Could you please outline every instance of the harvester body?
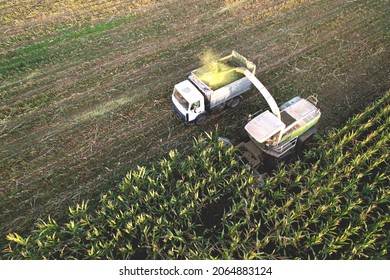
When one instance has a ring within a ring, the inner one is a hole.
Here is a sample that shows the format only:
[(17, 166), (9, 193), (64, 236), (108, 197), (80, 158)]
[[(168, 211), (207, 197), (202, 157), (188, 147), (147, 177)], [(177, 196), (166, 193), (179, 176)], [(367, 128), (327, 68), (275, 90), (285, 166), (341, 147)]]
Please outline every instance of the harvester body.
[(316, 100), (313, 98), (305, 99), (297, 96), (284, 104), (280, 107), (280, 119), (268, 110), (255, 117), (245, 125), (245, 129), (250, 139), (249, 141), (238, 144), (237, 147), (246, 161), (252, 166), (256, 168), (262, 163), (271, 161), (275, 163), (283, 160), (296, 151), (296, 149), (304, 145), (313, 135), (316, 131), (316, 125), (321, 115), (320, 111), (316, 106)]
[(307, 99), (297, 96), (285, 103), (279, 107), (272, 96), (266, 88), (257, 78), (255, 74), (242, 67), (237, 67), (235, 71), (242, 73), (262, 95), (272, 111), (267, 110), (258, 115), (246, 124), (245, 129), (250, 139), (249, 141), (238, 144), (237, 147), (241, 152), (244, 160), (256, 168), (262, 163), (270, 162), (274, 163), (282, 161), (290, 155), (296, 152), (296, 150), (310, 139), (316, 131), (316, 125), (321, 115), (320, 111), (316, 106), (317, 100), (313, 95)]

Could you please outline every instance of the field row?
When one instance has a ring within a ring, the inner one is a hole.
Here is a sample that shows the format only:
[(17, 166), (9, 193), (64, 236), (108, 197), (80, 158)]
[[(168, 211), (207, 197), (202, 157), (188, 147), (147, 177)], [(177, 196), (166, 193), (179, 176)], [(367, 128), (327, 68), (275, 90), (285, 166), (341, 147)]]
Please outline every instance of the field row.
[(77, 0), (61, 1), (56, 0), (36, 1), (29, 1), (19, 0), (17, 1), (7, 1), (0, 3), (0, 23), (2, 27), (0, 47), (2, 47), (0, 54), (8, 49), (18, 49), (41, 39), (60, 34), (72, 29), (93, 25), (102, 21), (109, 21), (128, 16), (140, 9), (150, 7), (161, 1), (155, 0), (145, 0), (109, 1), (105, 0), (93, 1), (81, 1)]

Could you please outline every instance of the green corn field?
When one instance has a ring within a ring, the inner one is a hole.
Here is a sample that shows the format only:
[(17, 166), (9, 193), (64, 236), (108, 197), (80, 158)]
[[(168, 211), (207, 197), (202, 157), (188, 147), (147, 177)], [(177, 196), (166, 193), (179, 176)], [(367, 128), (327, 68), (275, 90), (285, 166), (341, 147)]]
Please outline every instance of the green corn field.
[(49, 217), (44, 221), (40, 221), (30, 235), (24, 237), (14, 233), (8, 235), (9, 245), (3, 256), (9, 259), (387, 259), (390, 238), (389, 225), (389, 154), (390, 90), (383, 97), (349, 120), (344, 126), (316, 139), (293, 163), (282, 165), (262, 182), (258, 182), (248, 167), (241, 165), (233, 148), (226, 149), (217, 138), (217, 133), (208, 134), (195, 140), (191, 155), (185, 155), (173, 150), (163, 159), (147, 167), (141, 167), (129, 172), (117, 188), (101, 196), (99, 204), (92, 207), (86, 202), (69, 209), (68, 221), (60, 223)]

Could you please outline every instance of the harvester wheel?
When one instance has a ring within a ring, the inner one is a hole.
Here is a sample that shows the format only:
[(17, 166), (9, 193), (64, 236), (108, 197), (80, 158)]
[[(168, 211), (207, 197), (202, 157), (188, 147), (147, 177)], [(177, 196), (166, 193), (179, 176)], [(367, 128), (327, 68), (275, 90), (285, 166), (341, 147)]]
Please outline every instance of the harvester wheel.
[(264, 163), (264, 169), (267, 171), (271, 171), (275, 169), (280, 161), (276, 158), (272, 157), (266, 157), (263, 159)]
[(312, 142), (312, 141), (314, 138), (314, 134), (311, 135), (302, 142), (302, 147), (304, 147), (311, 142)]
[(300, 149), (304, 148), (304, 146), (305, 146), (313, 140), (314, 136), (314, 135), (317, 131), (316, 127), (312, 127), (306, 132), (298, 138), (297, 148), (298, 147)]
[(246, 142), (250, 140), (250, 138), (246, 130), (244, 129), (240, 129), (239, 132), (239, 138), (242, 142)]

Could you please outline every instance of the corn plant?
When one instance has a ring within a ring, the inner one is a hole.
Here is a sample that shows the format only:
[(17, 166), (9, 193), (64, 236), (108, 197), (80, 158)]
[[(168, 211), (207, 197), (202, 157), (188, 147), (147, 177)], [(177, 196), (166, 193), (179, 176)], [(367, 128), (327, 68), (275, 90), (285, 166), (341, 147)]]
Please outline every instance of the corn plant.
[(388, 256), (389, 218), (389, 130), (389, 91), (383, 97), (347, 122), (345, 126), (321, 138), (317, 136), (317, 143), (296, 162), (282, 166), (264, 180), (260, 186), (246, 166), (240, 165), (233, 148), (226, 149), (217, 139), (217, 133), (207, 134), (194, 140), (194, 144), (191, 155), (184, 155), (175, 150), (170, 151), (166, 157), (148, 167), (140, 166), (129, 172), (115, 190), (102, 195), (99, 204), (92, 207), (86, 202), (69, 209), (69, 221), (55, 221), (52, 217), (40, 222), (27, 238), (15, 233), (8, 234), (9, 246), (5, 253), (5, 258), (24, 259), (384, 259)]

